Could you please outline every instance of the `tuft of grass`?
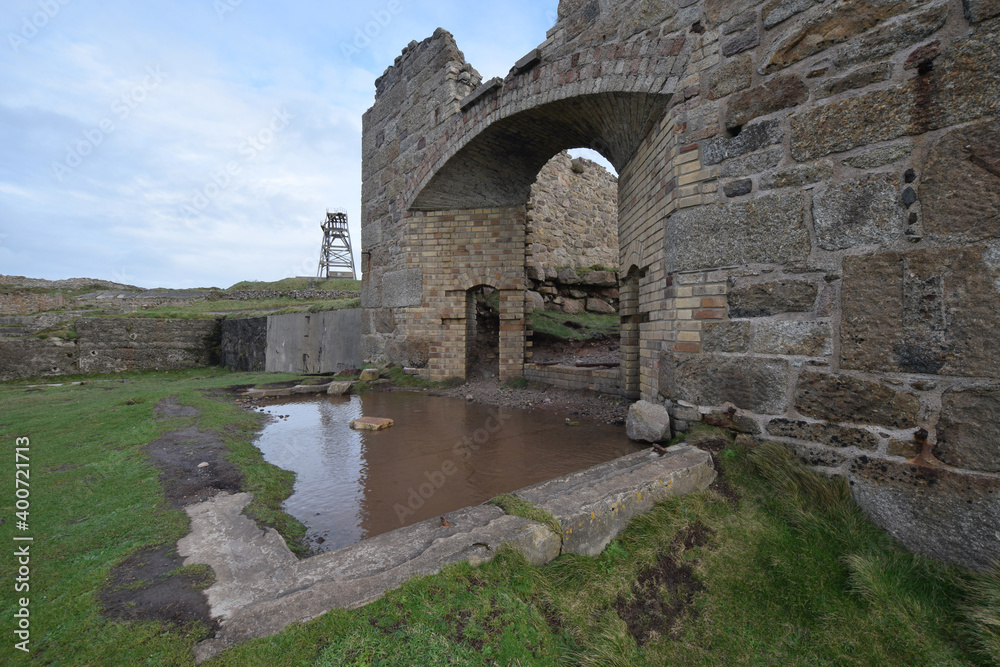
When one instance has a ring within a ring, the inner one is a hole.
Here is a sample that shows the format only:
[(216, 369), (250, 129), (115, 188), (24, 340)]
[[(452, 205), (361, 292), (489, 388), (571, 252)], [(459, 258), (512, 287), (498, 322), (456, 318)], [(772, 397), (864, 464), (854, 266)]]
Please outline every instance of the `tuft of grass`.
[(506, 514), (516, 516), (545, 525), (557, 535), (562, 536), (563, 532), (561, 525), (555, 517), (550, 513), (525, 500), (511, 494), (502, 494), (492, 499), (490, 503), (502, 509)]
[(1000, 664), (1000, 561), (992, 567), (984, 571), (972, 575), (966, 585), (968, 598), (962, 609), (964, 616), (975, 646), (984, 658), (996, 664)]
[(620, 318), (616, 315), (599, 315), (588, 313), (583, 313), (572, 315), (542, 310), (536, 310), (531, 314), (530, 319), (531, 328), (535, 332), (561, 339), (572, 340), (584, 340), (592, 338), (596, 335), (613, 337), (620, 335)]

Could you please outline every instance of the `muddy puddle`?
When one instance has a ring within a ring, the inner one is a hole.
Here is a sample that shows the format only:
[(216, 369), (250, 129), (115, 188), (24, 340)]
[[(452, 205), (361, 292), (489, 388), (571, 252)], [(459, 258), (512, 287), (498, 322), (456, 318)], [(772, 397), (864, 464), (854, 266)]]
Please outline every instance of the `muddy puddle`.
[[(579, 426), (568, 426), (565, 418), (534, 411), (499, 409), (416, 392), (385, 392), (346, 397), (295, 398), (270, 400), (261, 410), (277, 418), (266, 427), (256, 443), (267, 461), (297, 474), (293, 495), (286, 501), (284, 509), (308, 527), (310, 543), (322, 550), (331, 550), (464, 507), (480, 504), (502, 493), (506, 493), (623, 456), (639, 449), (627, 439), (624, 427), (581, 421)], [(362, 417), (391, 417), (396, 425), (382, 432), (351, 431), (350, 421)]]

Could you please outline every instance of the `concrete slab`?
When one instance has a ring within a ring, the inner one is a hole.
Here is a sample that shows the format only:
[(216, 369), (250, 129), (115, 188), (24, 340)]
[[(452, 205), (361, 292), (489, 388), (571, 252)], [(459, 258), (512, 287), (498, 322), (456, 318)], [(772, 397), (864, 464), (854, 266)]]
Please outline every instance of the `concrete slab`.
[(599, 555), (611, 540), (619, 534), (631, 519), (651, 509), (655, 503), (669, 497), (683, 495), (706, 489), (716, 477), (710, 454), (690, 446), (674, 446), (661, 456), (651, 450), (640, 452), (579, 472), (526, 488), (513, 494), (551, 513), (563, 527), (563, 552), (592, 556)]
[(463, 561), (478, 564), (492, 559), (504, 542), (523, 552), (530, 562), (539, 565), (549, 562), (560, 554), (560, 538), (543, 525), (506, 514), (493, 505), (468, 508), (446, 515), (449, 525), (445, 528), (439, 518), (394, 531), (329, 553), (298, 561), (273, 529), (262, 530), (241, 513), (253, 496), (244, 494), (221, 494), (209, 501), (186, 508), (192, 523), (192, 533), (178, 542), (178, 553), (185, 558), (185, 565), (206, 564), (214, 569), (217, 580), (206, 592), (213, 616), (219, 617), (222, 624), (214, 639), (201, 642), (194, 651), (199, 662), (214, 656), (231, 644), (279, 632), (291, 623), (308, 620), (335, 608), (354, 608), (371, 602), (415, 576), (435, 574), (446, 565)]

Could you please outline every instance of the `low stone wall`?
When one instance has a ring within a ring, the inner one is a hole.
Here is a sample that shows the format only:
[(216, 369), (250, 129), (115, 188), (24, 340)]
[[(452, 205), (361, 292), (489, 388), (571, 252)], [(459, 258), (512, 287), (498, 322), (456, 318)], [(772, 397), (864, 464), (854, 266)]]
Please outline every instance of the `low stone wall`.
[(2, 292), (0, 296), (0, 315), (24, 315), (58, 309), (65, 307), (65, 297), (61, 294), (39, 294), (28, 292)]
[(573, 314), (585, 312), (607, 315), (617, 314), (620, 304), (620, 296), (617, 273), (609, 271), (594, 271), (581, 276), (573, 269), (556, 270), (531, 267), (527, 268), (528, 286), (526, 297), (529, 310), (547, 310)]
[(217, 365), (219, 361), (218, 353), (220, 320), (186, 319), (94, 318), (84, 318), (77, 321), (77, 354), (79, 373), (112, 373), (147, 369), (176, 370)]
[(41, 339), (29, 337), (0, 338), (0, 381), (6, 381), (34, 377), (48, 377), (79, 373), (76, 361), (76, 352), (77, 346), (75, 341), (66, 341), (57, 338)]
[(565, 389), (580, 390), (588, 390), (611, 395), (620, 395), (620, 370), (616, 368), (603, 369), (581, 368), (563, 365), (547, 366), (528, 364), (525, 368), (525, 379), (532, 381)]
[(241, 290), (224, 292), (219, 290), (209, 296), (213, 299), (240, 301), (286, 298), (298, 300), (328, 300), (346, 298), (360, 298), (360, 292), (345, 290), (326, 290), (307, 289), (303, 290)]

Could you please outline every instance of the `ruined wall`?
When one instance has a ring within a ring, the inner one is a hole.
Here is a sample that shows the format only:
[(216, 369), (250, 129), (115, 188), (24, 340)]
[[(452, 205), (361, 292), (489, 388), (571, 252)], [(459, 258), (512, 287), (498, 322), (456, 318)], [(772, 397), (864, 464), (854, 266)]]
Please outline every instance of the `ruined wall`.
[(83, 318), (77, 321), (77, 364), (80, 373), (113, 373), (137, 370), (175, 370), (218, 365), (220, 320), (116, 318)]
[(618, 265), (618, 195), (617, 178), (599, 164), (582, 158), (573, 160), (567, 152), (561, 152), (543, 167), (532, 187), (527, 206), (527, 238), (530, 265), (546, 270), (603, 268), (616, 269)]
[(15, 292), (0, 292), (0, 315), (25, 315), (59, 309), (65, 307), (65, 297), (61, 294), (39, 294), (28, 292)]
[(361, 366), (360, 336), (361, 326), (361, 311), (357, 309), (342, 310), (305, 314), (274, 315), (266, 318), (266, 347), (264, 364), (266, 372), (307, 373), (316, 374), (335, 373), (348, 369), (355, 369)]
[[(424, 260), (454, 253), (450, 235), (465, 231), (457, 216), (483, 210), (523, 211), (533, 179), (551, 156), (570, 146), (594, 146), (618, 170), (623, 392), (666, 403), (680, 429), (704, 418), (789, 444), (814, 466), (847, 478), (868, 514), (914, 550), (982, 567), (1000, 553), (1000, 313), (1000, 5), (996, 0), (837, 0), (824, 2), (733, 0), (564, 0), (548, 39), (509, 73), (434, 114), (405, 106), (437, 95), (433, 83), (470, 70), (445, 33), (412, 48), (387, 79), (410, 82), (406, 97), (389, 98), (381, 85), (371, 115), (397, 127), (392, 147), (381, 149), (366, 124), (364, 250), (372, 252), (363, 304), (378, 332), (366, 334), (366, 357), (395, 359), (401, 332), (430, 347), (446, 341), (438, 367), (461, 371), (462, 317), (457, 308), (431, 300), (464, 289), (446, 273), (423, 270)], [(406, 296), (401, 303), (378, 301), (379, 280), (392, 271)], [(440, 221), (445, 208), (454, 226), (435, 229), (436, 248), (418, 235), (422, 224)]]

